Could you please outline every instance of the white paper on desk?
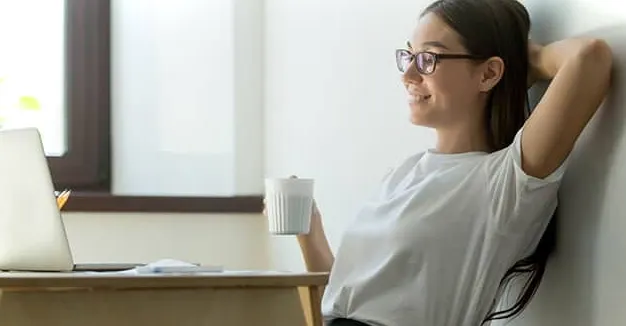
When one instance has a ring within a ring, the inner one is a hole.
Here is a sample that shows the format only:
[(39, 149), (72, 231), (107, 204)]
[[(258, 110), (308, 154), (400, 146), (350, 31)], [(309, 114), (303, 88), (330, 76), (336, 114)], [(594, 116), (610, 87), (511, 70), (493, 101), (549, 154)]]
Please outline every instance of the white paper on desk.
[[(214, 273), (223, 271), (223, 266), (201, 266), (182, 261), (170, 259), (163, 259), (158, 261), (134, 268), (135, 271), (140, 274), (163, 273), (175, 273), (179, 272), (184, 273)], [(168, 272), (162, 272), (163, 268), (167, 268)]]
[[(158, 272), (159, 268), (164, 267), (174, 267), (171, 269), (175, 270), (175, 267), (180, 267), (184, 268), (189, 267), (196, 267), (198, 265), (178, 260), (170, 259), (162, 259), (157, 261), (149, 263), (145, 265), (136, 267), (132, 269), (120, 271), (110, 272), (86, 272), (92, 274), (96, 274), (101, 275), (105, 274), (126, 275), (133, 275), (156, 274), (164, 274)], [(223, 272), (223, 267), (221, 266), (202, 266), (204, 271), (201, 273), (208, 273)]]

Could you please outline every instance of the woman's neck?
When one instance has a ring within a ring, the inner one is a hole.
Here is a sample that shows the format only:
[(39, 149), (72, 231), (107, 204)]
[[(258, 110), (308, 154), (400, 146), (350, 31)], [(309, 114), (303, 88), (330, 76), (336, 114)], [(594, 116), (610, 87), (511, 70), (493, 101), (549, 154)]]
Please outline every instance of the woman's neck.
[(441, 153), (452, 154), (470, 152), (490, 152), (490, 147), (488, 144), (487, 135), (483, 126), (468, 127), (462, 128), (453, 128), (445, 129), (439, 128), (436, 130), (437, 138), (436, 150)]

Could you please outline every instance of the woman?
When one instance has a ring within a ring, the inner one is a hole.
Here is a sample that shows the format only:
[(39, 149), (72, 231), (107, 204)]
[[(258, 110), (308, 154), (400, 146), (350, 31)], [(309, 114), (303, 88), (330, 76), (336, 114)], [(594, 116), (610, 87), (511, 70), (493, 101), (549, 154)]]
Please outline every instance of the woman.
[[(407, 91), (412, 123), (436, 129), (437, 141), (435, 148), (410, 157), (384, 178), (376, 196), (366, 203), (352, 225), (348, 228), (334, 258), (324, 234), (319, 212), (314, 209), (311, 233), (298, 237), (308, 271), (331, 271), (323, 298), (322, 309), (327, 325), (442, 326), (476, 326), (516, 315), (524, 309), (537, 288), (545, 267), (552, 234), (546, 232), (557, 205), (557, 192), (567, 164), (567, 159), (579, 135), (601, 103), (608, 89), (612, 58), (610, 48), (602, 40), (578, 38), (556, 42), (544, 47), (529, 43), (529, 16), (524, 7), (514, 0), (438, 0), (425, 9), (406, 49), (397, 50), (397, 64)], [(506, 310), (499, 310), (496, 304), (507, 281), (517, 275), (529, 278), (517, 301)], [(552, 79), (550, 86), (530, 116), (526, 108), (526, 88), (534, 79)]]

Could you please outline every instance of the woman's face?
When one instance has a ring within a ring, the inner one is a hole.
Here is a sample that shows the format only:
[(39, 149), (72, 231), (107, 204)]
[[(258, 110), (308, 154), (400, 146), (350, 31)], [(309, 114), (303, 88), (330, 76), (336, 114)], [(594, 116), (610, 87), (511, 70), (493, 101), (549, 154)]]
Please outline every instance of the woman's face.
[[(480, 88), (481, 72), (476, 61), (465, 59), (443, 59), (435, 63), (435, 68), (431, 74), (425, 74), (418, 72), (414, 61), (404, 73), (402, 79), (408, 93), (408, 102), (410, 109), (410, 119), (413, 124), (435, 128), (449, 128), (464, 122), (480, 113)], [(435, 14), (429, 13), (421, 18), (409, 42), (409, 51), (415, 54), (422, 51), (427, 51), (442, 54), (470, 54), (463, 46), (457, 33)]]

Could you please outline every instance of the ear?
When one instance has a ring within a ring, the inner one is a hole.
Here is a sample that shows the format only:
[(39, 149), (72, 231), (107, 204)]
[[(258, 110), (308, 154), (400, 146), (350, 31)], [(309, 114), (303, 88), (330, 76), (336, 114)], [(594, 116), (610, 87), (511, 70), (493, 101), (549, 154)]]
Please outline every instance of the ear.
[(482, 64), (481, 78), (479, 88), (481, 92), (488, 92), (492, 90), (498, 83), (501, 79), (504, 73), (505, 67), (504, 63), (502, 59), (497, 57), (490, 58)]

